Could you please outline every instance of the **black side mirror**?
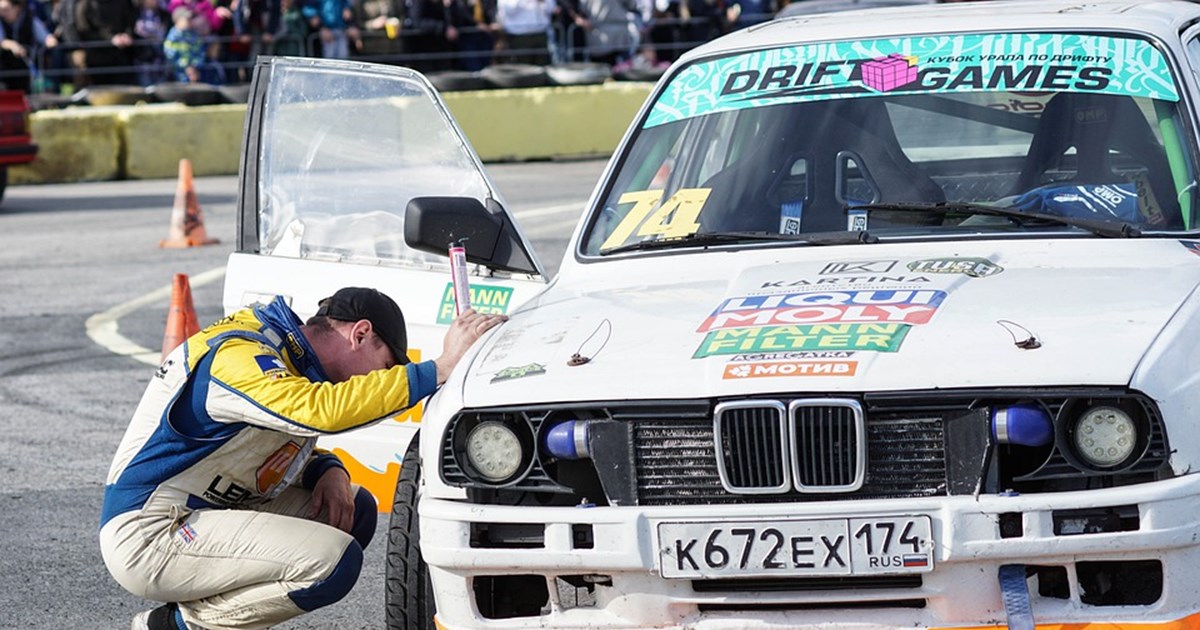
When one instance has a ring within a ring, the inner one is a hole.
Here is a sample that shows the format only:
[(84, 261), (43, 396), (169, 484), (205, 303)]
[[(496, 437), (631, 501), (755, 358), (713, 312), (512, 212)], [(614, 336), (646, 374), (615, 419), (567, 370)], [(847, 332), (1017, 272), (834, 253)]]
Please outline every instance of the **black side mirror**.
[(540, 274), (506, 214), (499, 207), (487, 208), (478, 199), (467, 197), (417, 197), (410, 200), (406, 208), (404, 234), (406, 244), (415, 249), (445, 256), (451, 243), (461, 242), (465, 245), (467, 261), (509, 271)]

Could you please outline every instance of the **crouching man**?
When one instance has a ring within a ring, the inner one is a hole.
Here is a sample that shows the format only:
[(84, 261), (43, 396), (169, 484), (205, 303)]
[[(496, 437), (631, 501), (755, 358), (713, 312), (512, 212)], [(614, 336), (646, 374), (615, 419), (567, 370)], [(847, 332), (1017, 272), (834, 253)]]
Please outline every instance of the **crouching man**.
[(317, 435), (359, 428), (390, 416), (431, 394), (479, 336), (506, 318), (467, 311), (451, 324), (438, 359), (413, 364), (407, 358), (407, 338), (402, 311), (389, 297), (373, 289), (344, 288), (319, 303), (317, 314), (303, 324), (280, 297), (267, 306), (242, 310), (198, 332), (168, 356), (151, 379), (116, 454), (107, 479), (100, 531), (101, 552), (108, 570), (119, 584), (137, 596), (168, 603), (134, 617), (133, 629), (263, 628), (342, 599), (357, 581), (365, 548), (375, 531), (377, 506), (369, 493), (352, 484), (336, 456), (313, 449)]

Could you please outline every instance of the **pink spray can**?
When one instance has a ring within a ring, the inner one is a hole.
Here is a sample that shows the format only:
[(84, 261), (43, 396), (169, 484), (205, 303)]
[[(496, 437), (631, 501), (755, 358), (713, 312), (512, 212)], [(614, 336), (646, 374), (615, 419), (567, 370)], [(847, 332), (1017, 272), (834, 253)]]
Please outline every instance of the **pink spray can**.
[(452, 243), (449, 248), (449, 255), (450, 259), (453, 290), (455, 301), (455, 311), (456, 317), (471, 308), (469, 289), (469, 283), (467, 273), (465, 247), (460, 243)]

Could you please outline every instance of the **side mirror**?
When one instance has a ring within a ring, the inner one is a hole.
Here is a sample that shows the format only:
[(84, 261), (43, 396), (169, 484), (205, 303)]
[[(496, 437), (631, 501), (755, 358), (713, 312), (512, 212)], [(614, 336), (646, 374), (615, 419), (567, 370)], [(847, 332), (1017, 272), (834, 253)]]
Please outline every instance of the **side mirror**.
[(410, 200), (405, 211), (404, 237), (407, 246), (447, 257), (450, 243), (462, 241), (465, 245), (467, 261), (498, 269), (523, 273), (540, 274), (508, 217), (498, 206), (491, 210), (473, 197), (417, 197)]

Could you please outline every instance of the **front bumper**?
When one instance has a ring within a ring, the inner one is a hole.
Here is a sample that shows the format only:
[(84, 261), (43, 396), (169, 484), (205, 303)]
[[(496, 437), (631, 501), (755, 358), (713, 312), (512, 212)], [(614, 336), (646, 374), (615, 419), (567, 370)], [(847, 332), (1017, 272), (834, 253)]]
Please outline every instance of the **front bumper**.
[[(429, 567), (437, 598), (439, 623), (448, 628), (613, 628), (672, 627), (711, 630), (730, 628), (922, 628), (1003, 627), (1007, 620), (997, 573), (1002, 564), (1060, 568), (1066, 579), (1051, 596), (1040, 595), (1037, 576), (1028, 582), (1033, 614), (1038, 624), (1119, 623), (1121, 628), (1200, 628), (1200, 477), (1193, 475), (1155, 483), (1086, 492), (1014, 496), (949, 497), (818, 503), (726, 506), (555, 508), (486, 506), (426, 498), (420, 504), (422, 552)], [(797, 580), (793, 586), (767, 590), (753, 586), (711, 589), (699, 581), (661, 578), (659, 572), (657, 524), (671, 521), (735, 521), (927, 514), (933, 520), (934, 568), (915, 582), (835, 585)], [(1149, 603), (1095, 605), (1086, 601), (1078, 566), (1148, 560), (1161, 562), (1161, 595)], [(548, 597), (541, 611), (515, 616), (481, 614), (479, 581), (504, 576), (546, 581)], [(1065, 511), (1136, 505), (1137, 523), (1123, 532), (1055, 534), (1055, 516)], [(472, 524), (531, 524), (544, 535), (534, 548), (491, 547), (472, 542)], [(597, 584), (583, 606), (575, 593), (563, 591), (563, 577), (578, 585), (580, 577)], [(579, 546), (579, 528), (592, 532), (586, 549)], [(1002, 536), (1000, 522), (1015, 522), (1019, 525)]]

